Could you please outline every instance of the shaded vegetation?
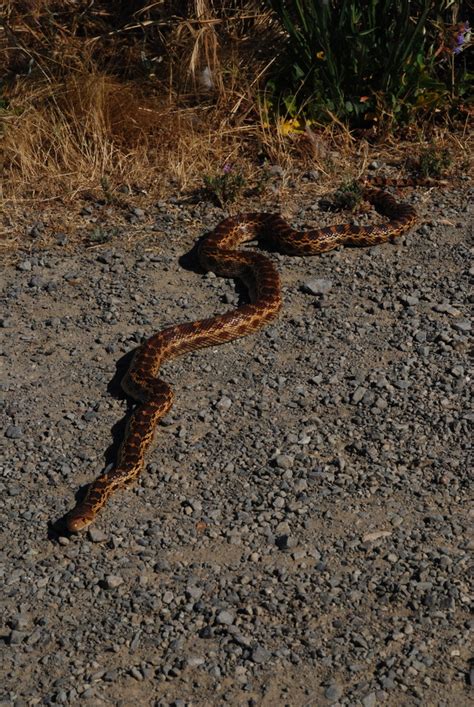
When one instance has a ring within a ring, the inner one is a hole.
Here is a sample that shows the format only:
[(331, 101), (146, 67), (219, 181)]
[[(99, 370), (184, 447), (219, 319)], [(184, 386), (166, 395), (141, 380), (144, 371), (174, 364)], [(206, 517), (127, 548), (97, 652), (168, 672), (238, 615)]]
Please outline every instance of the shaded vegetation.
[[(465, 93), (468, 70), (469, 27), (462, 25), (466, 6), (461, 2), (419, 0), (411, 3), (301, 0), (290, 2), (247, 0), (201, 0), (159, 3), (100, 0), (12, 0), (4, 3), (0, 32), (2, 156), (4, 174), (3, 199), (65, 198), (91, 188), (100, 190), (112, 204), (117, 188), (157, 194), (201, 187), (207, 174), (207, 187), (220, 204), (241, 196), (244, 184), (256, 185), (255, 194), (267, 184), (266, 164), (318, 169), (326, 178), (340, 171), (341, 154), (354, 149), (354, 126), (365, 130), (358, 135), (369, 141), (385, 140), (396, 124), (400, 128), (397, 137), (424, 143), (441, 140), (453, 117), (463, 125), (469, 110)], [(236, 166), (231, 174), (221, 172), (227, 163)], [(381, 20), (381, 8), (390, 19)]]

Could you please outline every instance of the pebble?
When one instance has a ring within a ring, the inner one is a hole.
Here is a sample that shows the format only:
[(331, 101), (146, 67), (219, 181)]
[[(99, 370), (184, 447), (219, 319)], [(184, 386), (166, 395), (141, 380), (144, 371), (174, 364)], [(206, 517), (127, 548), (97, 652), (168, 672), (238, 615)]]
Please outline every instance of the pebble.
[(307, 172), (305, 176), (310, 180), (313, 181), (318, 181), (320, 178), (320, 172), (317, 170), (311, 170)]
[(20, 271), (27, 272), (31, 271), (32, 267), (32, 263), (28, 260), (24, 260), (18, 264), (18, 268)]
[(10, 645), (17, 645), (21, 644), (25, 640), (27, 635), (25, 632), (18, 630), (13, 630), (12, 632), (11, 630), (9, 641)]
[(283, 176), (284, 172), (283, 168), (279, 165), (277, 164), (273, 164), (268, 167), (268, 170), (270, 174), (278, 176)]
[(294, 458), (290, 455), (280, 454), (275, 458), (275, 462), (278, 468), (287, 470), (292, 468), (294, 464)]
[(112, 590), (117, 588), (122, 585), (124, 581), (122, 577), (117, 575), (109, 575), (105, 577), (104, 584), (105, 588), (108, 589)]
[(10, 439), (19, 439), (23, 437), (23, 431), (21, 427), (19, 426), (13, 425), (9, 425), (5, 431), (5, 436)]
[(253, 662), (259, 664), (267, 663), (271, 658), (271, 653), (260, 645), (253, 648), (251, 656)]
[(463, 333), (465, 333), (470, 332), (470, 331), (472, 327), (471, 322), (468, 320), (460, 320), (456, 321), (452, 321), (452, 327), (457, 330)]
[(419, 304), (419, 300), (417, 297), (410, 295), (401, 295), (400, 297), (400, 301), (407, 306), (414, 306)]
[(366, 390), (368, 389), (363, 386), (358, 386), (357, 388), (352, 395), (352, 402), (355, 404), (359, 403), (364, 397), (368, 391)]
[(223, 610), (218, 613), (216, 620), (218, 624), (227, 625), (231, 625), (234, 621), (234, 616), (233, 612), (227, 610)]
[(326, 689), (324, 694), (326, 698), (332, 702), (336, 702), (341, 698), (343, 694), (343, 690), (341, 686), (335, 683), (331, 683)]
[(306, 282), (302, 287), (303, 292), (310, 294), (317, 295), (323, 295), (328, 294), (331, 289), (332, 289), (333, 283), (331, 280), (323, 278), (317, 278)]
[(171, 603), (173, 600), (174, 596), (172, 592), (170, 591), (165, 591), (162, 598), (164, 604), (171, 604)]
[(103, 531), (96, 527), (92, 526), (88, 530), (88, 536), (91, 541), (95, 543), (99, 543), (104, 542), (109, 538)]
[(362, 538), (363, 542), (375, 542), (378, 540), (385, 538), (390, 537), (392, 533), (392, 531), (379, 530), (364, 534)]

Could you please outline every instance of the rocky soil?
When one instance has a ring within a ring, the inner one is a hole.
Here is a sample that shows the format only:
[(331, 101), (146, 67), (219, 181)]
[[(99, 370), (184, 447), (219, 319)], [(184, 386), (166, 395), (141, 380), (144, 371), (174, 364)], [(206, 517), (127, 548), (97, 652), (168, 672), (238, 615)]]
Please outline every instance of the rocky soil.
[[(314, 258), (292, 258), (271, 254), (282, 274), (285, 307), (278, 321), (246, 339), (188, 355), (167, 365), (162, 376), (175, 387), (176, 405), (160, 427), (145, 473), (134, 488), (114, 496), (88, 533), (68, 537), (59, 520), (74, 503), (75, 495), (112, 460), (129, 406), (117, 385), (133, 350), (144, 337), (170, 323), (195, 319), (236, 305), (242, 294), (233, 282), (183, 268), (178, 261), (198, 236), (223, 219), (224, 212), (207, 204), (160, 202), (152, 212), (130, 211), (131, 239), (126, 229), (113, 229), (104, 243), (74, 248), (62, 234), (52, 234), (48, 249), (31, 242), (3, 272), (1, 417), (3, 572), (1, 705), (70, 704), (101, 705), (249, 705), (305, 707), (320, 705), (468, 705), (474, 680), (469, 661), (469, 507), (469, 376), (467, 354), (471, 328), (468, 311), (469, 236), (468, 181), (441, 188), (409, 190), (404, 198), (416, 205), (424, 221), (406, 237), (371, 249), (342, 249)], [(338, 221), (319, 211), (317, 203), (292, 201), (283, 212), (295, 225)], [(92, 204), (77, 215), (78, 223), (108, 222), (103, 204)], [(272, 210), (263, 199), (253, 207)]]

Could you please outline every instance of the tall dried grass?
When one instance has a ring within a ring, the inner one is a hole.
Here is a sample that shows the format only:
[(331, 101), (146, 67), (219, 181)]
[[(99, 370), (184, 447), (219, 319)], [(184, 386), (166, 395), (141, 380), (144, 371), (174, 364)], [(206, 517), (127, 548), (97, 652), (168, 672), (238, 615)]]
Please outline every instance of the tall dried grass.
[[(248, 138), (248, 126), (239, 129), (239, 121), (245, 123), (250, 113), (256, 123), (253, 132), (259, 129), (254, 97), (258, 88), (251, 65), (256, 50), (250, 47), (248, 27), (262, 22), (263, 14), (250, 2), (212, 3), (208, 0), (195, 0), (187, 4), (187, 12), (179, 15), (180, 3), (166, 9), (155, 3), (62, 2), (51, 0), (23, 0), (6, 3), (5, 23), (0, 34), (0, 66), (8, 77), (3, 91), (2, 124), (3, 198), (30, 198), (50, 194), (73, 195), (85, 187), (89, 188), (106, 176), (112, 185), (125, 182), (162, 183), (168, 178), (180, 187), (193, 181), (202, 170), (227, 159), (230, 154), (240, 153), (239, 140)], [(241, 42), (247, 43), (245, 58), (237, 51)], [(253, 63), (260, 70), (265, 63), (261, 58)]]

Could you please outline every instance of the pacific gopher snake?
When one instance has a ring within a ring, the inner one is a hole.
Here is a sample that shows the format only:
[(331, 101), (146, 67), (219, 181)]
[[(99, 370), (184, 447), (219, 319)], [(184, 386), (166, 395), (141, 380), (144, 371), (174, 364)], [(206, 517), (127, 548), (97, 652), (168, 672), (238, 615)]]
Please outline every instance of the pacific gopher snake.
[(409, 230), (416, 221), (416, 212), (410, 205), (398, 202), (388, 193), (372, 187), (364, 187), (363, 196), (380, 213), (389, 219), (387, 223), (370, 226), (337, 225), (305, 231), (298, 231), (292, 228), (278, 215), (267, 213), (248, 213), (225, 219), (200, 243), (198, 253), (200, 265), (222, 277), (241, 278), (248, 288), (251, 302), (221, 315), (188, 323), (171, 326), (153, 335), (140, 346), (122, 383), (122, 387), (138, 404), (129, 422), (118, 456), (116, 467), (101, 475), (90, 486), (85, 497), (67, 514), (66, 521), (69, 532), (78, 532), (88, 526), (113, 492), (130, 484), (143, 469), (145, 453), (152, 441), (156, 424), (172, 407), (173, 395), (170, 385), (156, 377), (163, 362), (186, 352), (227, 342), (255, 331), (276, 316), (281, 306), (280, 283), (278, 272), (272, 262), (260, 252), (235, 250), (243, 242), (260, 238), (269, 241), (279, 252), (296, 255), (307, 255), (323, 253), (341, 245), (370, 246), (384, 242)]

